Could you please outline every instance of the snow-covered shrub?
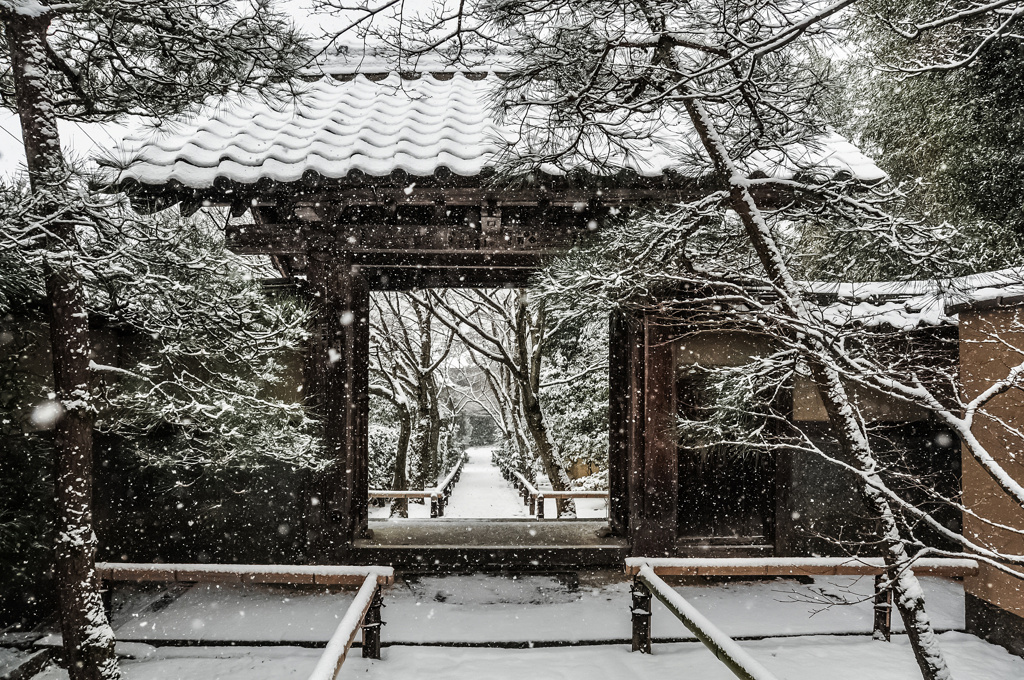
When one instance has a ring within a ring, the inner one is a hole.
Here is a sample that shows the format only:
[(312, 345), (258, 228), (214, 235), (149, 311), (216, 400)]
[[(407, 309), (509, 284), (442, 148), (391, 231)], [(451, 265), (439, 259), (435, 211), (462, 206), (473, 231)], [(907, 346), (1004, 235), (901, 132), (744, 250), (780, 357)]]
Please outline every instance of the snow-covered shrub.
[(388, 425), (377, 423), (371, 423), (369, 427), (369, 486), (373, 489), (390, 489), (393, 482), (395, 461), (399, 436), (399, 430), (397, 426)]

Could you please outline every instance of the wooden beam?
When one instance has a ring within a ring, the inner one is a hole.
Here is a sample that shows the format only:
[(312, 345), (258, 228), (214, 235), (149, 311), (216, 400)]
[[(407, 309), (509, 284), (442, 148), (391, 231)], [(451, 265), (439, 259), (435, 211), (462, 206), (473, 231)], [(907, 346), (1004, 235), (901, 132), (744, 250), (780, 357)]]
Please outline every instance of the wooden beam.
[(609, 441), (608, 464), (609, 496), (609, 525), (614, 536), (626, 536), (629, 522), (628, 476), (629, 472), (629, 372), (629, 338), (626, 315), (614, 310), (609, 316)]
[(252, 565), (181, 564), (118, 563), (100, 562), (96, 565), (99, 578), (108, 581), (135, 582), (179, 582), (301, 584), (359, 585), (368, 577), (373, 577), (379, 585), (388, 585), (394, 582), (394, 570), (389, 567), (365, 566)]
[(678, 444), (676, 432), (675, 355), (671, 333), (651, 315), (645, 315), (642, 322), (643, 352), (643, 372), (642, 391), (643, 411), (641, 424), (643, 448), (638, 471), (643, 488), (642, 497), (630, 517), (631, 548), (634, 555), (653, 557), (674, 555), (678, 530)]
[[(838, 558), (798, 557), (794, 558), (732, 558), (718, 559), (690, 558), (662, 559), (628, 558), (625, 563), (626, 573), (634, 577), (644, 565), (650, 566), (658, 576), (764, 576), (768, 577), (829, 575), (850, 576), (869, 576), (886, 574), (886, 566), (881, 558), (842, 557)], [(915, 561), (912, 565), (915, 574), (956, 578), (978, 574), (979, 566), (975, 560), (963, 559), (926, 558)]]
[(632, 314), (626, 317), (625, 326), (628, 374), (627, 427), (628, 464), (627, 487), (628, 520), (627, 527), (629, 541), (634, 555), (643, 555), (638, 543), (640, 528), (646, 509), (645, 503), (647, 491), (645, 482), (644, 465), (645, 442), (644, 433), (644, 377), (645, 373), (644, 326), (642, 315)]

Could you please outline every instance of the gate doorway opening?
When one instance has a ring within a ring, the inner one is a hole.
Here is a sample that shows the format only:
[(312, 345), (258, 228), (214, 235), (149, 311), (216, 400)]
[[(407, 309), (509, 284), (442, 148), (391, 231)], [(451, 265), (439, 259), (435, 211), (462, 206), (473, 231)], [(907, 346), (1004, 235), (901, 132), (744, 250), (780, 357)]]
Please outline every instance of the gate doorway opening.
[(608, 522), (608, 320), (578, 318), (535, 297), (525, 288), (433, 289), (372, 292), (370, 298), (368, 470), (369, 528), (379, 534), (384, 521), (443, 519), (591, 520)]

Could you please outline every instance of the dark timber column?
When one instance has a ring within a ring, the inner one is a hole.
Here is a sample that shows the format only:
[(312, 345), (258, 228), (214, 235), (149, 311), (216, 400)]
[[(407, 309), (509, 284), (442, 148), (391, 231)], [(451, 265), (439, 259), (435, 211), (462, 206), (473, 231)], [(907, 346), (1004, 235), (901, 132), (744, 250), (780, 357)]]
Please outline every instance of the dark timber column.
[[(632, 551), (635, 556), (669, 556), (674, 554), (678, 528), (678, 447), (675, 426), (676, 413), (674, 344), (669, 333), (652, 318), (646, 315), (636, 326), (636, 332), (630, 345), (642, 359), (642, 369), (634, 369), (632, 377), (634, 404), (632, 411), (635, 418), (631, 443), (635, 448), (631, 453), (632, 481), (630, 492), (630, 528)], [(632, 498), (635, 491), (640, 498)]]
[(367, 282), (348, 254), (313, 253), (310, 258), (308, 275), (317, 308), (317, 325), (323, 332), (322, 341), (311, 343), (306, 373), (309, 395), (324, 423), (324, 442), (326, 454), (331, 461), (330, 466), (315, 478), (311, 495), (312, 557), (318, 562), (333, 561), (340, 551), (365, 532), (367, 520), (367, 488), (369, 293)]
[(624, 321), (624, 334), (626, 341), (626, 360), (628, 387), (626, 407), (627, 445), (627, 503), (629, 519), (627, 525), (628, 537), (634, 556), (645, 556), (638, 543), (638, 534), (644, 522), (646, 490), (644, 471), (645, 440), (644, 435), (644, 376), (645, 352), (643, 316), (637, 315), (628, 315)]
[(630, 338), (627, 326), (627, 316), (614, 311), (609, 318), (609, 446), (608, 461), (609, 499), (609, 522), (612, 533), (617, 536), (626, 536), (629, 520), (628, 490), (629, 462), (630, 372)]

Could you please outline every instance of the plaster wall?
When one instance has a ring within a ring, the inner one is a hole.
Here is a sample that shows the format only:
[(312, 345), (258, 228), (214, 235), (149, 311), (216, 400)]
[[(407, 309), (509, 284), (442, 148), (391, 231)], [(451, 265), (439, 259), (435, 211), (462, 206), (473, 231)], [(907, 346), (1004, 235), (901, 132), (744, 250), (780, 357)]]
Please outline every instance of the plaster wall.
[[(973, 399), (1024, 361), (1024, 307), (1007, 309), (971, 309), (960, 312), (960, 369), (964, 398)], [(998, 463), (1016, 480), (1024, 483), (1024, 457), (1020, 453), (1024, 444), (1008, 427), (1024, 428), (1024, 391), (1016, 387), (994, 397), (986, 407), (987, 413), (977, 414), (972, 432)], [(1000, 489), (965, 447), (962, 452), (962, 480), (964, 504), (991, 521), (1024, 531), (1024, 510)], [(964, 580), (967, 593), (1019, 617), (1024, 617), (1024, 581), (983, 564), (979, 575)], [(1024, 535), (997, 528), (967, 515), (964, 519), (964, 534), (978, 543), (1009, 554), (1024, 555)]]

